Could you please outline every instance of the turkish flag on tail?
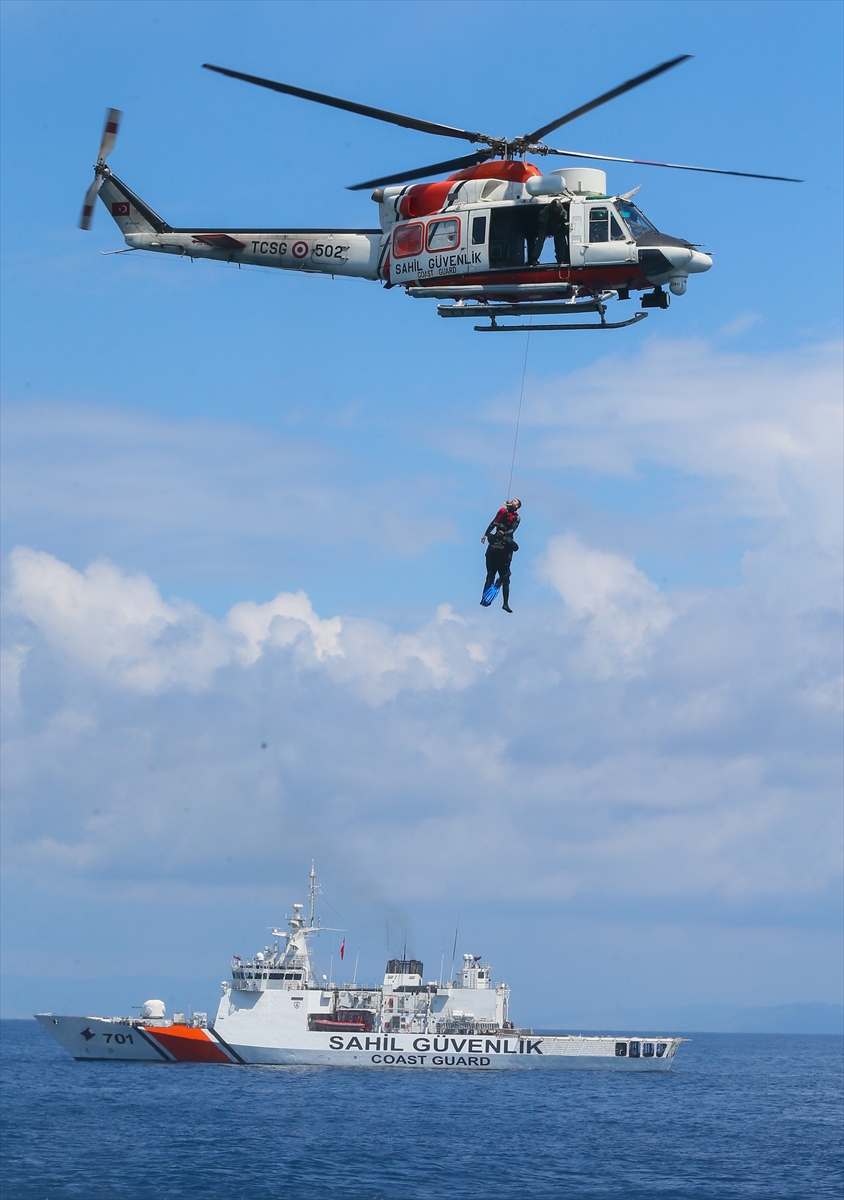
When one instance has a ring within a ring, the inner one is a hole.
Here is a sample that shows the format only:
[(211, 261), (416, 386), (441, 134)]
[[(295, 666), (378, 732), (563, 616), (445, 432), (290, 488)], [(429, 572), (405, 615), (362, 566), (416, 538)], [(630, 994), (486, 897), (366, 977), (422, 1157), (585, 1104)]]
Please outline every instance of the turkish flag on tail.
[(345, 956), (345, 936), (340, 947), (340, 955), (342, 961)]

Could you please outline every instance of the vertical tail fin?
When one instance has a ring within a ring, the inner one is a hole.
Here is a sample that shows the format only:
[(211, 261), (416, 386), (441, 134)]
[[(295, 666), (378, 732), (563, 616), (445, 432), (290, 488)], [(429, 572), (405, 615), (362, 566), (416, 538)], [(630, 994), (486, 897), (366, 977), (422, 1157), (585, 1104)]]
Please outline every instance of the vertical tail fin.
[(99, 192), (100, 197), (124, 236), (131, 234), (156, 232), (155, 233), (169, 232), (172, 228), (107, 168), (103, 168), (103, 182)]

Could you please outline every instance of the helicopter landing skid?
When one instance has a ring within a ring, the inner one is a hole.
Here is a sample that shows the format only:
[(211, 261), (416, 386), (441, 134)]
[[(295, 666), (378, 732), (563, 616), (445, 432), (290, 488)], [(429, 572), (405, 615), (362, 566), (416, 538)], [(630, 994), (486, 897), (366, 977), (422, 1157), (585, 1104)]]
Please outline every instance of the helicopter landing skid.
[[(438, 313), (441, 317), (456, 318), (490, 318), (490, 326), (474, 326), (475, 330), (481, 332), (611, 329), (616, 329), (634, 324), (648, 316), (647, 312), (639, 311), (632, 318), (619, 322), (606, 322), (607, 301), (616, 293), (605, 291), (596, 296), (576, 297), (566, 300), (556, 299), (507, 302), (503, 300), (484, 301), (464, 303), (461, 297), (454, 305), (438, 304)], [(550, 324), (533, 324), (533, 317), (551, 315), (561, 317), (574, 318), (585, 314), (597, 314), (600, 322), (575, 324), (570, 322)], [(531, 316), (531, 324), (497, 325), (498, 318)]]
[(645, 312), (637, 312), (632, 318), (621, 322), (607, 322), (602, 318), (601, 323), (577, 324), (566, 323), (556, 324), (505, 325), (497, 325), (495, 315), (490, 316), (491, 325), (486, 326), (474, 326), (475, 331), (488, 332), (524, 331), (528, 332), (539, 331), (578, 330), (606, 330), (622, 328), (637, 323), (649, 315)]

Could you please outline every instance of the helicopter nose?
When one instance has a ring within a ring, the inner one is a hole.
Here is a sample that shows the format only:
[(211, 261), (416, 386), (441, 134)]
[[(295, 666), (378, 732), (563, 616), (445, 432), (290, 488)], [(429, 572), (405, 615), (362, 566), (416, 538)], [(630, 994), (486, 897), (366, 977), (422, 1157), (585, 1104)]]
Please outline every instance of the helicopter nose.
[(693, 249), (691, 260), (686, 269), (691, 274), (707, 272), (713, 266), (713, 261), (710, 255)]
[(664, 245), (660, 247), (661, 252), (676, 270), (686, 275), (701, 273), (709, 270), (712, 265), (712, 259), (709, 255), (687, 246)]

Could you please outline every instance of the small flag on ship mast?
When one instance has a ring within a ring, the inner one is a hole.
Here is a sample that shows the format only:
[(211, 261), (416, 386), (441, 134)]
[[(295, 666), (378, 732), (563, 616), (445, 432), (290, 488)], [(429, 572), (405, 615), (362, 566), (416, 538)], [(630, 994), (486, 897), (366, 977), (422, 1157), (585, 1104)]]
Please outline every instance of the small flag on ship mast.
[(340, 955), (342, 961), (345, 956), (345, 948), (346, 940), (344, 936), (340, 949)]

